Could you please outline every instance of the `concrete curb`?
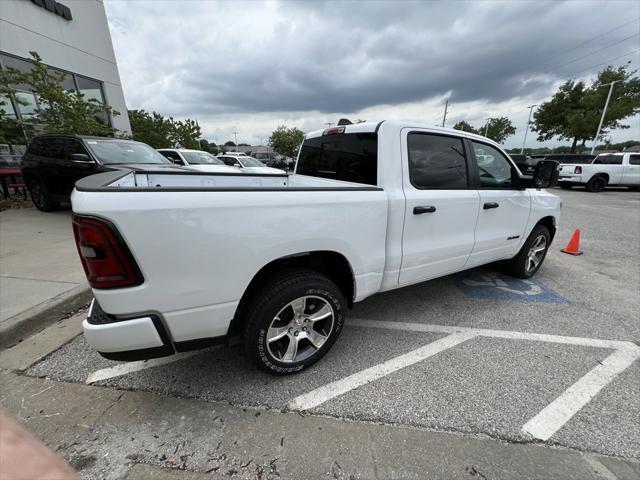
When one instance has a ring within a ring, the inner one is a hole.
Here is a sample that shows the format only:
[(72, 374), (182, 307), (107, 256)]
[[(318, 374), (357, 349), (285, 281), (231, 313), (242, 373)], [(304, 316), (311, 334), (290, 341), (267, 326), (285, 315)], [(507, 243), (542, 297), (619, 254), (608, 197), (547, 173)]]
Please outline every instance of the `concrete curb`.
[(26, 337), (43, 329), (58, 320), (65, 315), (90, 302), (92, 297), (91, 289), (86, 285), (79, 285), (73, 288), (24, 311), (5, 320), (0, 327), (0, 349), (5, 349), (15, 344)]

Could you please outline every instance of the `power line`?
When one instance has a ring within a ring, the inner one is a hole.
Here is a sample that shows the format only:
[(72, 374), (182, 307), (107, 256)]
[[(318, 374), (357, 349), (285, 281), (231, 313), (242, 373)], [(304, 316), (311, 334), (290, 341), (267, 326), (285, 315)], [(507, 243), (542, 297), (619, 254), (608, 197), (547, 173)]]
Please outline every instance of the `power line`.
[(633, 54), (640, 53), (640, 49), (639, 49), (627, 53), (622, 55), (616, 56), (596, 65), (593, 65), (577, 72), (574, 73), (570, 76), (574, 77), (578, 74), (592, 69), (603, 65), (616, 60)]
[(594, 40), (602, 37), (612, 32), (616, 31), (625, 26), (640, 20), (640, 17), (631, 20), (626, 22), (614, 28), (596, 36), (584, 41), (577, 45), (557, 55), (553, 58), (556, 58), (572, 51)]
[(565, 63), (554, 67), (550, 69), (545, 72), (546, 73), (562, 68), (570, 64), (595, 54), (612, 47), (624, 42), (625, 41), (631, 39), (631, 38), (640, 36), (640, 33), (636, 33), (632, 35), (624, 38), (616, 42), (589, 53)]

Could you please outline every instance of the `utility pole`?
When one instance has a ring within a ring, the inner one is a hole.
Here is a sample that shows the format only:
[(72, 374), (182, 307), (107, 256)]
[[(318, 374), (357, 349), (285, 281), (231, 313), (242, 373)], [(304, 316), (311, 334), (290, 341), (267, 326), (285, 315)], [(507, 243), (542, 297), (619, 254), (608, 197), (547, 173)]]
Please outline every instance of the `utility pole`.
[(333, 124), (334, 123), (328, 122), (324, 124), (328, 126), (329, 129)]
[(529, 130), (530, 122), (532, 114), (532, 111), (534, 107), (538, 106), (539, 105), (536, 104), (528, 106), (529, 110), (529, 114), (527, 124), (523, 141), (523, 143), (520, 154), (523, 154), (527, 136)]
[(485, 118), (486, 122), (484, 136), (487, 137), (488, 130), (490, 118)]
[(595, 148), (601, 129), (606, 113), (612, 92), (614, 84), (620, 82), (620, 80), (616, 80), (609, 83), (601, 85), (601, 87), (609, 85), (610, 87), (607, 97), (602, 115), (599, 124), (597, 131), (591, 150), (591, 154), (594, 155)]
[(447, 99), (445, 104), (445, 108), (442, 123), (442, 128), (443, 126), (444, 128), (447, 115), (448, 107), (448, 99)]
[(235, 142), (235, 146), (234, 151), (238, 151), (237, 148), (238, 147), (237, 136), (238, 132), (237, 131), (233, 131), (235, 132), (231, 132), (234, 134)]

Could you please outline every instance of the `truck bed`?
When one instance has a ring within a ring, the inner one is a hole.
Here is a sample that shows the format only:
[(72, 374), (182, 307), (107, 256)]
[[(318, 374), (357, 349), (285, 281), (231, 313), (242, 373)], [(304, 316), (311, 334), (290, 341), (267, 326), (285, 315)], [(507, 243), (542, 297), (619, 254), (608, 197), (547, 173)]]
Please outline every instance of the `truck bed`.
[(300, 175), (268, 175), (237, 173), (215, 173), (186, 171), (181, 173), (161, 171), (115, 171), (87, 177), (78, 181), (76, 185), (76, 191), (204, 191), (254, 190), (258, 189), (279, 190), (381, 190), (377, 187), (354, 183)]

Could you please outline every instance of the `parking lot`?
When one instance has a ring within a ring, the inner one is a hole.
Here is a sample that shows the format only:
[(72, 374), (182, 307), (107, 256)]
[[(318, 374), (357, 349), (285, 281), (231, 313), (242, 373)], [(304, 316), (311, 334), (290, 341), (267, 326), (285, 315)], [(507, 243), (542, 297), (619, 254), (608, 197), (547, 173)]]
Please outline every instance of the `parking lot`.
[[(275, 377), (259, 372), (245, 359), (240, 345), (219, 347), (145, 362), (124, 364), (105, 360), (93, 351), (80, 336), (28, 370), (27, 375), (128, 390), (153, 392), (167, 396), (279, 411), (292, 410), (311, 415), (486, 436), (512, 442), (544, 442), (582, 451), (640, 460), (640, 325), (639, 319), (640, 257), (640, 194), (620, 189), (599, 194), (556, 190), (564, 202), (561, 226), (543, 268), (530, 282), (504, 276), (497, 265), (486, 267), (375, 296), (357, 305), (350, 314), (344, 332), (328, 356), (313, 368), (292, 376)], [(581, 228), (583, 256), (570, 256), (559, 252), (575, 228)]]

